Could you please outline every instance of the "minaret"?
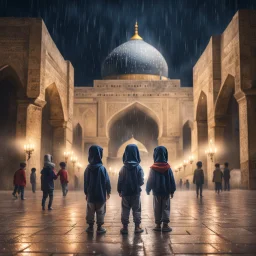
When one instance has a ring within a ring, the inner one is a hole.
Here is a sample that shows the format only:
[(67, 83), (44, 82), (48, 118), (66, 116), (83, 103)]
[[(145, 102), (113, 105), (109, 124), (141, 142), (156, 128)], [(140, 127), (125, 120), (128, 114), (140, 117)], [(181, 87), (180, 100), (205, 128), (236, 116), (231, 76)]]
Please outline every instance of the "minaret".
[(138, 24), (136, 20), (135, 27), (135, 32), (134, 36), (129, 40), (144, 40), (139, 36), (138, 31)]

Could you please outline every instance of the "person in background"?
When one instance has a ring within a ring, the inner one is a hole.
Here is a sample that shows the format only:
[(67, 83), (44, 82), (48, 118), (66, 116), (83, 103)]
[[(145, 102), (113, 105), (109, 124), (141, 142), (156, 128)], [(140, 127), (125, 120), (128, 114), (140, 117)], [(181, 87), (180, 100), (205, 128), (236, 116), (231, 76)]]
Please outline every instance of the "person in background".
[(224, 170), (223, 174), (224, 182), (224, 189), (226, 192), (226, 190), (230, 191), (230, 175), (229, 164), (227, 161), (224, 165)]
[(52, 205), (53, 201), (54, 187), (54, 180), (58, 179), (57, 178), (57, 176), (55, 172), (55, 165), (52, 161), (52, 156), (49, 154), (48, 154), (44, 156), (44, 166), (41, 172), (41, 190), (43, 191), (42, 204), (42, 210), (45, 210), (45, 204), (48, 197), (49, 196), (48, 210), (53, 210)]
[(89, 226), (86, 230), (87, 233), (94, 233), (94, 227), (93, 229), (94, 224), (95, 212), (97, 219), (97, 233), (99, 234), (106, 233), (106, 229), (102, 227), (104, 221), (106, 210), (106, 200), (110, 198), (111, 190), (111, 186), (109, 176), (107, 171), (102, 162), (103, 150), (100, 146), (96, 145), (92, 145), (89, 149), (88, 158), (89, 165), (87, 167), (84, 173), (84, 191), (86, 198), (87, 202), (87, 206), (86, 219)]
[[(168, 152), (166, 148), (162, 146), (159, 146), (154, 149), (153, 159), (154, 157), (154, 164), (150, 168), (150, 173), (147, 182), (146, 191), (149, 196), (151, 189), (153, 192), (153, 204), (156, 227), (154, 229), (155, 231), (170, 232), (173, 230), (168, 224), (170, 221), (170, 197), (173, 198), (174, 193), (176, 189), (176, 186), (172, 170), (168, 162)], [(161, 226), (163, 222), (163, 226)]]
[(189, 190), (190, 188), (190, 184), (188, 179), (187, 178), (185, 185), (186, 185), (186, 189)]
[(215, 192), (219, 194), (221, 189), (222, 183), (223, 174), (220, 168), (220, 164), (216, 163), (215, 165), (215, 169), (213, 173), (213, 180), (212, 180), (215, 184)]
[(26, 172), (25, 174), (26, 167), (26, 163), (22, 163), (24, 162), (20, 163), (20, 167), (14, 174), (13, 180), (14, 190), (12, 194), (16, 199), (18, 198), (17, 194), (21, 193), (21, 200), (25, 200), (24, 195), (24, 188), (26, 185)]
[(36, 168), (32, 168), (31, 171), (30, 178), (30, 182), (32, 186), (32, 192), (35, 193), (36, 191)]
[(202, 162), (200, 161), (198, 161), (196, 165), (197, 165), (197, 169), (195, 169), (193, 179), (193, 184), (197, 185), (196, 186), (196, 190), (197, 198), (198, 198), (200, 192), (200, 197), (203, 197), (202, 193), (203, 189), (204, 179), (204, 172), (202, 168)]
[(66, 196), (68, 192), (68, 171), (66, 169), (66, 163), (64, 162), (60, 162), (60, 164), (59, 164), (61, 168), (58, 173), (57, 176), (60, 176), (60, 180), (62, 188), (63, 196), (63, 197), (67, 197)]
[(130, 211), (132, 208), (133, 216), (133, 220), (135, 224), (135, 233), (140, 233), (144, 231), (140, 226), (141, 222), (141, 200), (140, 195), (141, 191), (141, 187), (144, 183), (144, 174), (140, 164), (141, 161), (139, 151), (137, 145), (133, 144), (126, 145), (125, 151), (123, 155), (123, 164), (124, 164), (119, 173), (117, 189), (119, 195), (122, 199), (122, 208), (121, 219), (123, 226), (120, 230), (121, 234), (128, 234), (128, 228)]
[(183, 182), (182, 179), (180, 179), (179, 184), (180, 189), (182, 189)]

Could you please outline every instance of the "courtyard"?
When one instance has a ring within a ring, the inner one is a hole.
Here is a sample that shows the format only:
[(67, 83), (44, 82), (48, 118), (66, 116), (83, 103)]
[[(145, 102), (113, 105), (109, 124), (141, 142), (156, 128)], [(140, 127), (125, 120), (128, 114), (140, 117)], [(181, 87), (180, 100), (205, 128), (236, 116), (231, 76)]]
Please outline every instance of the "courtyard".
[(85, 232), (86, 224), (85, 216), (86, 203), (83, 191), (70, 192), (64, 199), (59, 191), (55, 191), (53, 211), (41, 211), (41, 194), (40, 190), (33, 194), (29, 191), (25, 191), (26, 201), (12, 199), (10, 191), (0, 192), (0, 255), (36, 255), (40, 256), (51, 255), (153, 255), (256, 255), (256, 191), (249, 191), (235, 190), (217, 195), (212, 191), (205, 190), (203, 199), (197, 199), (194, 191), (177, 191), (171, 202), (171, 226), (174, 230), (170, 233), (157, 233), (152, 230), (154, 223), (152, 204), (152, 197), (142, 193), (142, 226), (146, 231), (140, 235), (134, 235), (132, 219), (129, 229), (129, 233), (126, 237), (119, 234), (120, 227), (121, 201), (118, 195), (113, 194), (107, 204), (107, 212), (105, 220), (106, 235), (89, 235)]

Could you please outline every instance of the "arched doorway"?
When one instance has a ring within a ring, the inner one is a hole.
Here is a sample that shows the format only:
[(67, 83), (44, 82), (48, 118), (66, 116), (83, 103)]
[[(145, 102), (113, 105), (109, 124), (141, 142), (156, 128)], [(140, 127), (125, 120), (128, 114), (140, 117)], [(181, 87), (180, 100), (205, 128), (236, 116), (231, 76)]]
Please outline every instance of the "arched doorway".
[(235, 88), (235, 84), (234, 77), (229, 74), (220, 91), (216, 101), (215, 112), (215, 116), (216, 132), (215, 130), (216, 138), (216, 142), (218, 149), (218, 161), (222, 163), (229, 162), (231, 169), (240, 169), (240, 152), (239, 119), (239, 115), (238, 104), (234, 96)]
[(73, 132), (73, 147), (77, 155), (80, 159), (83, 157), (82, 154), (83, 137), (83, 133), (81, 125), (79, 123), (74, 127)]
[[(152, 161), (152, 156), (154, 148), (157, 146), (158, 142), (159, 131), (158, 124), (151, 110), (142, 105), (138, 103), (135, 103), (117, 114), (111, 121), (108, 126), (109, 138), (109, 155), (110, 161), (117, 158), (118, 150), (122, 144), (129, 140), (133, 138), (137, 141), (144, 145), (148, 152), (148, 156), (150, 156), (150, 164)], [(142, 159), (142, 165), (149, 166), (148, 159)], [(121, 159), (117, 159), (118, 165), (122, 165)]]
[(42, 113), (42, 121), (41, 144), (41, 162), (43, 165), (43, 158), (45, 154), (52, 154), (54, 161), (58, 166), (59, 161), (63, 160), (63, 153), (65, 149), (64, 146), (65, 135), (64, 126), (64, 114), (61, 99), (56, 85), (53, 82), (45, 91), (45, 98), (46, 104), (43, 108)]
[(19, 167), (20, 161), (24, 161), (25, 157), (20, 146), (16, 137), (17, 116), (18, 106), (19, 101), (25, 100), (25, 91), (15, 71), (11, 67), (7, 66), (0, 70), (0, 87), (1, 91), (0, 96), (0, 118), (1, 122), (0, 129), (0, 139), (1, 143), (0, 152), (0, 178), (1, 180), (0, 189), (11, 189), (13, 180), (13, 174)]
[[(205, 153), (205, 150), (208, 146), (208, 125), (207, 98), (206, 94), (202, 91), (199, 98), (197, 108), (196, 116), (197, 128), (198, 148), (198, 160), (203, 162), (203, 168), (207, 173), (207, 157)], [(206, 182), (207, 184), (207, 177), (209, 176), (205, 172)]]
[(182, 132), (183, 136), (183, 154), (184, 156), (190, 154), (191, 152), (191, 134), (192, 126), (192, 122), (188, 120), (183, 126)]

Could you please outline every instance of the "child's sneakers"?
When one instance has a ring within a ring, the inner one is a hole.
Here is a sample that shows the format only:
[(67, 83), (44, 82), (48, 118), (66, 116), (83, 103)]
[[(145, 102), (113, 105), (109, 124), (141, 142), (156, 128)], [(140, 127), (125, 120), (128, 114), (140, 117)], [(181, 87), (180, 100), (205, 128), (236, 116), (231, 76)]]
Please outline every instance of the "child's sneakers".
[(128, 234), (128, 226), (127, 225), (123, 225), (123, 227), (120, 231), (121, 235), (122, 233), (123, 235)]
[(106, 229), (104, 228), (100, 225), (98, 225), (97, 230), (97, 234), (102, 234), (106, 233)]
[(87, 233), (93, 233), (94, 231), (93, 225), (89, 225), (89, 226), (86, 230)]
[(153, 230), (156, 231), (161, 231), (161, 224), (157, 224)]
[(170, 228), (169, 225), (166, 223), (164, 223), (162, 228), (162, 232), (171, 232), (172, 230), (171, 226)]
[(135, 231), (133, 232), (137, 233), (141, 233), (145, 231), (139, 226), (141, 225), (136, 225), (135, 227)]

